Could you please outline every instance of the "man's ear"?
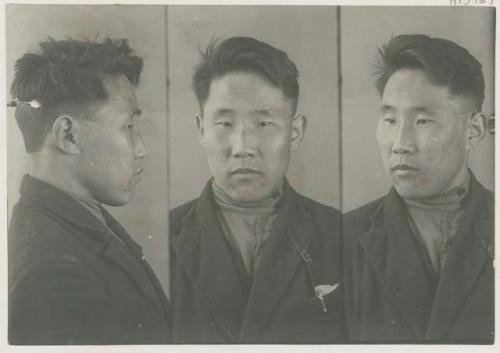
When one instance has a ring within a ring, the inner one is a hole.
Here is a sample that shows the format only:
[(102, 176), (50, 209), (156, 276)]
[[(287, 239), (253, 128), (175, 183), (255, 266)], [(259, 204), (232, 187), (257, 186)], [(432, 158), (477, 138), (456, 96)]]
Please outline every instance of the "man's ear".
[(292, 131), (290, 139), (291, 143), (291, 150), (293, 151), (297, 149), (304, 136), (306, 128), (307, 122), (307, 121), (305, 116), (301, 114), (297, 114), (293, 119), (292, 124)]
[(202, 147), (205, 147), (204, 130), (204, 119), (202, 115), (201, 114), (197, 114), (195, 115), (197, 127), (199, 133), (200, 139), (200, 143)]
[(77, 120), (72, 117), (68, 115), (60, 115), (54, 122), (52, 126), (52, 136), (55, 144), (58, 149), (62, 152), (66, 154), (80, 154), (79, 141), (79, 125)]
[(484, 114), (480, 113), (475, 113), (470, 116), (467, 122), (467, 134), (466, 149), (470, 149), (476, 146), (478, 142), (484, 138), (486, 131), (486, 119)]

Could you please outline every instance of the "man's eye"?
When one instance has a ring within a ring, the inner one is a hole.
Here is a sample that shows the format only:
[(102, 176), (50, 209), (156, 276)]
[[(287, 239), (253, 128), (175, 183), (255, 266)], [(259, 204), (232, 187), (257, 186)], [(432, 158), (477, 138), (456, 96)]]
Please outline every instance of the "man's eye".
[(230, 127), (232, 126), (231, 122), (225, 121), (218, 121), (220, 122), (216, 122), (215, 125), (221, 127)]
[(416, 124), (419, 125), (427, 125), (433, 122), (431, 121), (433, 120), (427, 119), (417, 119)]
[(257, 124), (258, 127), (266, 127), (274, 125), (274, 123), (270, 121), (259, 121)]
[(390, 125), (391, 126), (396, 124), (396, 120), (393, 118), (383, 118), (383, 122), (387, 125)]
[(132, 123), (128, 123), (130, 124), (127, 124), (127, 128), (130, 130), (134, 129), (136, 126), (136, 125)]

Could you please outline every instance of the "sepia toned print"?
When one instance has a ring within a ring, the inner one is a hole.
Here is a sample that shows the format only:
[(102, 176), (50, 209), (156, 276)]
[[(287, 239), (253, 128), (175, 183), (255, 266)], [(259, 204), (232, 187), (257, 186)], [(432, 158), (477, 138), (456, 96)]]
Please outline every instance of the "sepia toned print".
[(418, 345), (440, 349), (495, 348), (494, 192), (495, 8), (479, 3), (475, 7), (453, 0), (449, 6), (223, 5), (95, 5), (6, 4), (6, 35), (7, 241), (5, 346), (81, 345), (126, 345), (135, 352), (137, 345), (170, 345), (161, 349), (189, 348), (186, 344), (221, 344), (244, 349), (273, 344), (295, 345), (284, 349), (358, 349), (381, 349), (380, 345)]

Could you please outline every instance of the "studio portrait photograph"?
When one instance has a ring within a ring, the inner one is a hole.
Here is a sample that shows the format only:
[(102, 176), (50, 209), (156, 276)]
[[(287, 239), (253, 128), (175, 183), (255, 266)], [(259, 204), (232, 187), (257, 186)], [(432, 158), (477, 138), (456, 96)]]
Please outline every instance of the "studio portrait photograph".
[(3, 100), (5, 164), (2, 258), (1, 350), (86, 349), (156, 351), (185, 349), (290, 351), (455, 350), (496, 350), (497, 273), (495, 263), (495, 119), (496, 5), (489, 2), (466, 3), (462, 1), (408, 2), (245, 3), (169, 2), (20, 3), (14, 0), (2, 3), (4, 85)]

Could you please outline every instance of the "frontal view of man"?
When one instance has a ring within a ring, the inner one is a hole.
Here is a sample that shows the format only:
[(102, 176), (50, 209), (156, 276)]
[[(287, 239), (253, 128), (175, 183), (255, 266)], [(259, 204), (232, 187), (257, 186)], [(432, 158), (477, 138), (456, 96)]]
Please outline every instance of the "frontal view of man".
[(193, 87), (200, 106), (200, 113), (196, 118), (201, 144), (205, 150), (212, 176), (199, 198), (173, 210), (170, 215), (172, 256), (172, 338), (174, 342), (193, 343), (258, 343), (339, 342), (343, 340), (343, 310), (339, 285), (339, 215), (337, 211), (298, 194), (285, 179), (291, 152), (298, 148), (305, 131), (305, 117), (296, 113), (299, 89), (297, 69), (284, 52), (258, 40), (246, 37), (234, 37), (221, 42), (211, 44), (203, 54), (193, 76)]
[(345, 253), (346, 308), (351, 339), (355, 341), (406, 341), (492, 343), (494, 336), (493, 202), (495, 197), (479, 183), (468, 166), (469, 152), (485, 135), (485, 119), (481, 112), (484, 95), (484, 80), (480, 63), (465, 49), (448, 40), (418, 35), (399, 35), (381, 49), (380, 70), (376, 85), (382, 99), (376, 136), (383, 164), (392, 182), (392, 188), (386, 196), (347, 214), (344, 221)]
[(40, 42), (40, 51), (26, 54), (16, 62), (14, 81), (11, 88), (12, 106), (16, 106), (15, 116), (31, 160), (31, 170), (22, 180), (19, 203), (14, 208), (9, 230), (9, 343), (14, 344), (85, 344), (168, 343), (167, 301), (157, 278), (143, 257), (141, 248), (122, 227), (100, 204), (121, 206), (129, 201), (142, 172), (142, 158), (147, 154), (137, 124), (140, 113), (134, 90), (142, 70), (142, 59), (134, 55), (126, 40), (105, 39), (102, 43), (70, 40)]

